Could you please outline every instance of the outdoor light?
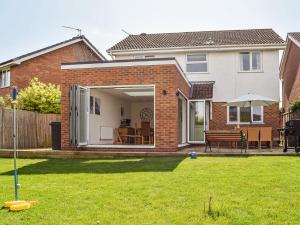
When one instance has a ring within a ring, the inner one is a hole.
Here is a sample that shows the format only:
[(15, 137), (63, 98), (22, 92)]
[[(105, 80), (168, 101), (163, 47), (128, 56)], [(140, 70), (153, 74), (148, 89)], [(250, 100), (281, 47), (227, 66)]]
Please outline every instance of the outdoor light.
[(162, 93), (164, 94), (162, 95), (167, 95), (167, 91), (165, 90), (164, 89)]

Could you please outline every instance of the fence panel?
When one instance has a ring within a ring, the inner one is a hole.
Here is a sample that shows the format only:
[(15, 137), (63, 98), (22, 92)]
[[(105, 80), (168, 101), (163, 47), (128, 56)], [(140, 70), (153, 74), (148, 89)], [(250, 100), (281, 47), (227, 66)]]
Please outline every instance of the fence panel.
[[(17, 110), (17, 132), (18, 148), (45, 148), (51, 146), (51, 129), (49, 124), (54, 121), (60, 121), (60, 114), (44, 114), (40, 113), (21, 110)], [(0, 148), (5, 149), (9, 149), (13, 148), (13, 140), (12, 136), (13, 132), (13, 109), (0, 109)]]

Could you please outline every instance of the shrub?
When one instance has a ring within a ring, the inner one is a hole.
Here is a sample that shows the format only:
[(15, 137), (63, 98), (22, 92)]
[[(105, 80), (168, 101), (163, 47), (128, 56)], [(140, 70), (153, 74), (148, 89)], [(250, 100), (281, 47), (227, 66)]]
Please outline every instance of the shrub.
[(3, 97), (1, 95), (0, 98), (0, 107), (4, 107), (5, 105), (5, 101)]
[(61, 93), (60, 89), (58, 85), (51, 84), (47, 84), (40, 82), (37, 78), (33, 78), (30, 82), (30, 85), (26, 88), (22, 89), (19, 93), (18, 98), (18, 108), (21, 109), (31, 111), (36, 111), (42, 113), (60, 113), (60, 105)]
[(290, 111), (293, 112), (294, 112), (300, 109), (300, 100), (296, 100), (289, 108)]

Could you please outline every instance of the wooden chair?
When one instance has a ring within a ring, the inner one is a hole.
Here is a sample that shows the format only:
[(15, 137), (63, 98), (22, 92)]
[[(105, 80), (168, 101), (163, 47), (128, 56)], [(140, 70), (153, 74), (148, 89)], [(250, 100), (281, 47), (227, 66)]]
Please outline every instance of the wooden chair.
[(247, 150), (249, 147), (249, 143), (252, 142), (257, 142), (259, 148), (259, 134), (260, 128), (258, 127), (248, 127), (247, 136)]
[(146, 144), (151, 144), (151, 133), (150, 122), (141, 122), (141, 127), (140, 134), (142, 137), (142, 144), (148, 143)]
[(117, 141), (116, 139), (115, 144), (123, 144), (123, 141), (120, 135), (119, 130), (118, 128), (115, 128), (115, 132), (117, 136)]
[(273, 142), (272, 135), (272, 127), (261, 127), (260, 130), (260, 142), (259, 144), (261, 149), (261, 143), (264, 142), (268, 142), (270, 143), (270, 147), (272, 150), (272, 140)]

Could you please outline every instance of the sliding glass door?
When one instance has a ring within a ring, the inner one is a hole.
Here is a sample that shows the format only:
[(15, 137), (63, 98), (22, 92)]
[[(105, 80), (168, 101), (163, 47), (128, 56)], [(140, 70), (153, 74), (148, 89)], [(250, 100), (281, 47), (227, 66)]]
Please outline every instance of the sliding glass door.
[(205, 101), (189, 101), (189, 142), (194, 143), (200, 143), (204, 142), (205, 119)]

